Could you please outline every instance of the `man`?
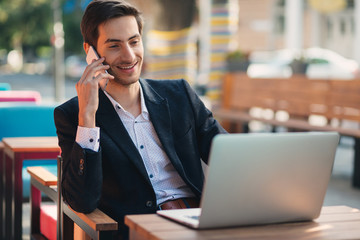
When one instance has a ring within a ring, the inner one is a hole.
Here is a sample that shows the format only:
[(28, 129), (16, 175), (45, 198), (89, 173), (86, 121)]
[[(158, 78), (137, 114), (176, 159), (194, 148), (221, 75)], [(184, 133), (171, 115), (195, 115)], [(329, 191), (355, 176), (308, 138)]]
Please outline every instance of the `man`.
[(95, 48), (101, 58), (92, 62), (86, 69), (76, 86), (78, 96), (56, 108), (54, 114), (57, 132), (64, 162), (63, 175), (63, 197), (74, 210), (86, 213), (98, 208), (119, 222), (119, 236), (127, 237), (127, 229), (123, 223), (125, 214), (154, 213), (159, 209), (198, 207), (203, 185), (203, 173), (200, 159), (207, 162), (211, 142), (214, 136), (225, 131), (217, 122), (185, 80), (154, 80), (140, 79), (141, 67), (143, 62), (142, 27), (142, 19), (137, 9), (120, 0), (98, 0), (90, 3), (85, 11), (81, 24), (81, 29), (84, 39), (84, 49), (87, 53), (91, 45)]

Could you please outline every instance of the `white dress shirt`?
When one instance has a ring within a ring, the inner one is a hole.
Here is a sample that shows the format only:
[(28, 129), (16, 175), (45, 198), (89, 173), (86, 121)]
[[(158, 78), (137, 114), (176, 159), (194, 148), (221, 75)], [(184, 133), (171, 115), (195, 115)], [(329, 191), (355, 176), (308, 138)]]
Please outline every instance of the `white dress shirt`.
[[(194, 195), (190, 189), (182, 179), (173, 166), (165, 152), (151, 121), (150, 120), (148, 111), (145, 102), (141, 86), (140, 85), (141, 108), (141, 114), (136, 117), (129, 113), (106, 92), (104, 92), (111, 102), (119, 116), (141, 156), (143, 160), (150, 180), (155, 192), (157, 200), (157, 205), (168, 200), (186, 197), (194, 197)], [(100, 132), (98, 127), (94, 128), (86, 128), (78, 126), (76, 141), (81, 147), (97, 151), (99, 150), (99, 146)]]

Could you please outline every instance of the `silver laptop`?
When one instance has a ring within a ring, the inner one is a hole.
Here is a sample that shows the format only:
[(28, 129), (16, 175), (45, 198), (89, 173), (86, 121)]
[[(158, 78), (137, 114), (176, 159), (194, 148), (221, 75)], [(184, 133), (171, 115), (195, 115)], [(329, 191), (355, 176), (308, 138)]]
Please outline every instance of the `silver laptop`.
[(307, 133), (270, 133), (248, 134), (229, 134), (217, 135), (212, 142), (208, 169), (203, 194), (199, 208), (174, 210), (166, 210), (156, 211), (160, 215), (197, 229), (278, 223), (313, 220), (319, 216), (331, 174), (336, 150), (339, 140), (339, 133), (329, 132), (311, 132)]

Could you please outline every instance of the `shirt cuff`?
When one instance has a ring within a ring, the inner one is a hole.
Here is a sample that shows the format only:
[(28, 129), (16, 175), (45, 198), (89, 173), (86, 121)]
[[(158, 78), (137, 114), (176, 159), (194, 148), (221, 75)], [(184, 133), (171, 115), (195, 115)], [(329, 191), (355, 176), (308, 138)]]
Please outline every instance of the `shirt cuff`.
[(89, 128), (78, 126), (76, 137), (76, 142), (83, 148), (89, 149), (94, 151), (97, 152), (98, 152), (99, 148), (100, 136), (100, 128), (98, 127), (93, 128)]

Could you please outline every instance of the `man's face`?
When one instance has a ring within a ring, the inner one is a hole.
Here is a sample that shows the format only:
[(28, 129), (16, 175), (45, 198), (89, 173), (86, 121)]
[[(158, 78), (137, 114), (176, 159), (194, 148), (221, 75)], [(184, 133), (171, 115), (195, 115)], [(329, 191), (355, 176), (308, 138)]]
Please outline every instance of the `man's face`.
[(135, 17), (131, 16), (125, 16), (112, 19), (98, 26), (99, 35), (97, 43), (97, 48), (99, 55), (105, 57), (105, 63), (110, 65), (109, 73), (115, 77), (115, 81), (120, 84), (126, 86), (138, 81), (140, 76), (143, 59), (143, 46), (141, 37)]

